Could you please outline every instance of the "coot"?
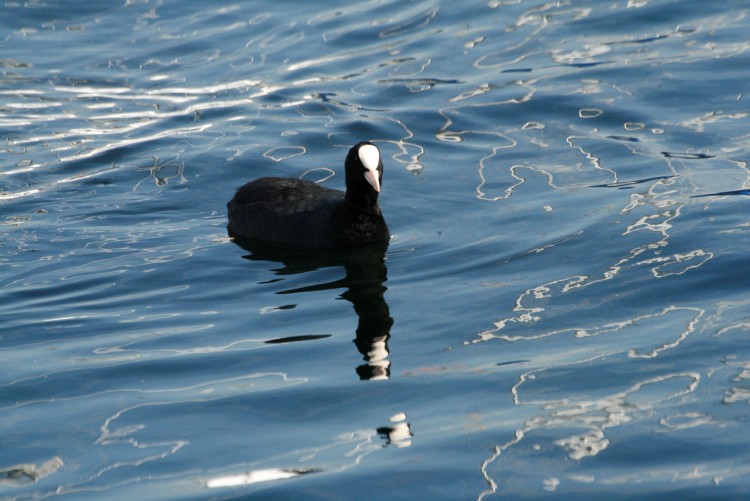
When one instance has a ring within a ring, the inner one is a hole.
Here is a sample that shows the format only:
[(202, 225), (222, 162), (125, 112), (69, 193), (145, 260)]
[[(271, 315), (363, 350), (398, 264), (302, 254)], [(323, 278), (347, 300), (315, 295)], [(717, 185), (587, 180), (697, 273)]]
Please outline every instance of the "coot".
[(331, 189), (309, 181), (291, 178), (267, 177), (250, 182), (241, 187), (227, 205), (230, 237), (240, 241), (255, 240), (308, 247), (325, 248), (343, 248), (389, 242), (390, 234), (377, 202), (382, 180), (383, 166), (378, 148), (370, 142), (365, 141), (357, 144), (350, 149), (345, 162), (346, 192)]

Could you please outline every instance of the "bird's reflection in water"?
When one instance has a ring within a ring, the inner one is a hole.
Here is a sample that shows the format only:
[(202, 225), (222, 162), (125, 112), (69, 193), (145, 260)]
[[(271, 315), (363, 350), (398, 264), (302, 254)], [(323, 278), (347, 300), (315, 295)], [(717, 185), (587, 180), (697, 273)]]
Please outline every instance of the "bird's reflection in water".
[[(277, 262), (283, 264), (284, 268), (273, 270), (277, 275), (287, 275), (305, 273), (326, 267), (343, 267), (346, 273), (343, 279), (283, 291), (278, 294), (292, 294), (337, 289), (346, 289), (340, 297), (351, 302), (358, 317), (358, 324), (354, 342), (366, 363), (360, 365), (355, 369), (361, 380), (389, 379), (390, 367), (388, 343), (393, 322), (384, 295), (386, 290), (387, 270), (385, 263), (385, 252), (388, 244), (349, 249), (323, 251), (288, 247), (264, 242), (241, 240), (235, 238), (234, 242), (250, 252), (245, 258), (250, 260)], [(295, 340), (316, 338), (321, 336), (302, 336), (272, 341), (276, 343)]]

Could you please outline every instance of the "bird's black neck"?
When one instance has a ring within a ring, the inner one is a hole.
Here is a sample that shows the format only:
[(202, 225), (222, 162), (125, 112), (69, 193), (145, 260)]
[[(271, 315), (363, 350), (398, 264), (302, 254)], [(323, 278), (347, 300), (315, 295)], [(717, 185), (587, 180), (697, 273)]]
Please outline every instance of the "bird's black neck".
[(345, 201), (350, 210), (362, 213), (368, 213), (377, 214), (380, 210), (377, 202), (378, 200), (378, 194), (372, 190), (372, 193), (359, 193), (353, 194), (347, 189)]

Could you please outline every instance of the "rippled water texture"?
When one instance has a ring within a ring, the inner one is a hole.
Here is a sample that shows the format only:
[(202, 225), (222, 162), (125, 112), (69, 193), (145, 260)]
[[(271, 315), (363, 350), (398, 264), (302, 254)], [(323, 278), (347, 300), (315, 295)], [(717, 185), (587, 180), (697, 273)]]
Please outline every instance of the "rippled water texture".
[[(684, 499), (750, 497), (750, 392), (749, 205), (747, 70), (750, 66), (750, 5), (743, 1), (563, 0), (304, 2), (205, 2), (193, 1), (4, 2), (0, 12), (0, 499), (175, 499), (256, 497), (260, 499), (501, 499), (556, 497)], [(266, 175), (300, 176), (340, 189), (346, 149), (363, 138), (376, 141), (386, 166), (380, 203), (394, 237), (388, 248), (322, 254), (239, 247), (227, 239), (225, 203), (244, 181)]]

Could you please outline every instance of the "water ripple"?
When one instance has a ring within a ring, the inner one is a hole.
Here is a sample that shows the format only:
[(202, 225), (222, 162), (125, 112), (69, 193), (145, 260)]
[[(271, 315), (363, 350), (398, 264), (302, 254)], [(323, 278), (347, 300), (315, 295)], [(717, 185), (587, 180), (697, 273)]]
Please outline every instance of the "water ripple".
[[(701, 497), (742, 497), (747, 445), (740, 430), (748, 400), (746, 264), (750, 137), (744, 91), (749, 10), (737, 3), (709, 9), (699, 3), (632, 0), (611, 5), (584, 1), (491, 0), (475, 4), (428, 0), (286, 5), (128, 0), (122, 5), (7, 2), (0, 10), (5, 57), (0, 59), (0, 216), (2, 421), (5, 425), (0, 481), (8, 498), (237, 496), (306, 497), (313, 482), (333, 498), (364, 490), (386, 499), (423, 495), (420, 478), (447, 497), (536, 497), (553, 491), (564, 497), (685, 493)], [(342, 161), (348, 146), (366, 137), (383, 151), (387, 182), (380, 201), (395, 237), (384, 257), (389, 273), (370, 288), (339, 263), (295, 269), (228, 244), (224, 204), (239, 183), (265, 174), (301, 177), (343, 188)], [(341, 286), (343, 273), (364, 293), (377, 294), (382, 332), (373, 328), (375, 313)], [(403, 459), (397, 471), (388, 465), (395, 452)]]

